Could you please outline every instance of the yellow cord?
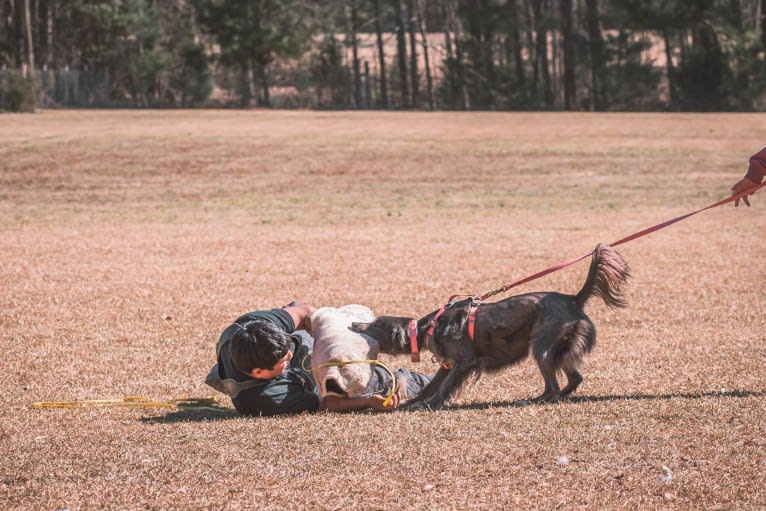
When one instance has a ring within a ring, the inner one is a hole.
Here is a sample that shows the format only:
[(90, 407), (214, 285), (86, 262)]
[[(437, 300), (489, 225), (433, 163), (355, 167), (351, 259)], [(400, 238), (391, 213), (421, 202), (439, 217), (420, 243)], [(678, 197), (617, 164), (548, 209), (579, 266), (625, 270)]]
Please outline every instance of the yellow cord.
[[(164, 401), (153, 400), (142, 396), (127, 396), (122, 398), (63, 401), (44, 401), (31, 403), (34, 409), (65, 409), (95, 407), (151, 408), (158, 408), (199, 411), (201, 410), (224, 411), (217, 407), (217, 402), (215, 397), (196, 398), (192, 397), (175, 398)], [(392, 379), (392, 386), (384, 402), (384, 406), (390, 405), (397, 390), (397, 381), (394, 373), (389, 367), (379, 360), (331, 360), (312, 369), (305, 368), (306, 356), (301, 363), (304, 370), (311, 372), (316, 369), (333, 366), (341, 367), (352, 364), (363, 363), (380, 366), (389, 373)]]
[(108, 399), (101, 399), (66, 401), (48, 401), (34, 402), (31, 407), (39, 409), (75, 408), (98, 407), (154, 408), (162, 408), (182, 410), (209, 410), (222, 411), (222, 409), (216, 407), (217, 402), (215, 397), (196, 398), (190, 397), (175, 398), (164, 401), (159, 401), (140, 396), (127, 396), (122, 398)]
[(305, 367), (305, 362), (308, 357), (308, 354), (301, 360), (301, 365), (303, 369), (309, 372), (312, 372), (317, 369), (328, 367), (341, 367), (353, 364), (358, 364), (362, 363), (372, 365), (376, 365), (381, 367), (388, 372), (392, 380), (392, 385), (390, 390), (384, 401), (383, 406), (389, 407), (397, 390), (397, 382), (394, 372), (386, 365), (382, 362), (376, 359), (356, 360), (330, 360), (311, 369)]

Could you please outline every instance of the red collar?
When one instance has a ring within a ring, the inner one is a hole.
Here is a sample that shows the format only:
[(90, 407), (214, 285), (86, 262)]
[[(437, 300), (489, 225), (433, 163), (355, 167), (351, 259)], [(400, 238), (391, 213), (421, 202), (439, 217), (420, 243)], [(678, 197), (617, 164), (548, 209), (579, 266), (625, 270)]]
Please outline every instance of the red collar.
[(411, 353), (411, 362), (419, 362), (420, 360), (419, 350), (418, 346), (417, 337), (418, 330), (417, 329), (417, 321), (413, 319), (409, 321), (407, 329), (410, 343)]
[(428, 329), (426, 333), (424, 344), (424, 350), (428, 349), (429, 340), (432, 338), (435, 330), (436, 322), (440, 316), (444, 313), (448, 304), (445, 304), (440, 308), (432, 318), (429, 323)]

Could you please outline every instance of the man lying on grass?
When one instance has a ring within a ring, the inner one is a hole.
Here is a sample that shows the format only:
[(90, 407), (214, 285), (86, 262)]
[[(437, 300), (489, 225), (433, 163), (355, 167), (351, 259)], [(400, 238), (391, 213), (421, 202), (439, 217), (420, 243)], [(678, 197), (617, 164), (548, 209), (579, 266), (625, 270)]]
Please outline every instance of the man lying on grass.
[[(342, 397), (331, 395), (319, 398), (312, 374), (303, 367), (310, 367), (313, 348), (310, 318), (314, 311), (314, 307), (293, 302), (282, 308), (252, 312), (242, 316), (224, 330), (217, 344), (217, 362), (206, 379), (206, 383), (217, 390), (230, 396), (237, 411), (245, 415), (269, 415), (292, 414), (322, 410), (335, 411), (346, 411), (370, 408), (383, 411), (393, 410), (399, 405), (399, 397), (394, 395), (390, 404), (384, 406), (386, 390), (393, 384), (388, 373), (381, 371), (376, 380), (378, 388), (373, 389), (374, 393), (365, 397)], [(397, 374), (407, 376), (407, 393), (416, 394), (429, 382), (430, 378), (418, 373), (410, 373), (405, 369), (400, 369)]]

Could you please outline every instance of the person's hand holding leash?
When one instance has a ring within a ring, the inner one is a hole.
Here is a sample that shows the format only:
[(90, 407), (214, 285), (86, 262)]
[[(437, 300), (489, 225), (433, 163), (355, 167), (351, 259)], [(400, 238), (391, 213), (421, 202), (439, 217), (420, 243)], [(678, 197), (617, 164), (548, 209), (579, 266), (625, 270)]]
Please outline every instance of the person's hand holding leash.
[[(749, 159), (749, 167), (746, 175), (731, 188), (732, 195), (736, 195), (756, 186), (761, 183), (766, 175), (766, 146)], [(753, 193), (742, 196), (743, 201), (749, 208), (750, 204), (748, 197)], [(739, 198), (735, 202), (735, 207), (739, 206)]]
[[(744, 177), (734, 185), (731, 189), (732, 195), (736, 195), (757, 185), (758, 184), (745, 177)], [(752, 195), (752, 193), (741, 197), (741, 199), (746, 206), (750, 207), (750, 203), (748, 197), (748, 195)], [(738, 207), (740, 200), (738, 198), (735, 202), (735, 207)]]

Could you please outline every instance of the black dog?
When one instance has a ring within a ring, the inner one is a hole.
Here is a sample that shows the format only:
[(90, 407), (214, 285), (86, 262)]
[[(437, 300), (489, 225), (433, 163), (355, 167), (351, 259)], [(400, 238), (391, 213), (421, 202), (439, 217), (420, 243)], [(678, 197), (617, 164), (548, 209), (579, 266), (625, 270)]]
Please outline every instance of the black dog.
[[(629, 275), (629, 268), (619, 254), (608, 245), (599, 244), (594, 251), (588, 275), (582, 288), (575, 296), (551, 292), (539, 292), (513, 296), (498, 302), (480, 304), (475, 317), (475, 336), (470, 339), (468, 322), (473, 298), (449, 303), (440, 315), (435, 311), (417, 321), (416, 333), (418, 350), (428, 348), (442, 364), (441, 369), (417, 397), (409, 401), (411, 408), (438, 408), (472, 375), (479, 376), (482, 372), (496, 370), (520, 362), (531, 351), (545, 381), (545, 391), (532, 401), (554, 401), (575, 391), (583, 380), (579, 370), (584, 356), (594, 347), (596, 336), (595, 327), (582, 308), (591, 296), (599, 296), (611, 307), (625, 307), (627, 303), (621, 290)], [(353, 323), (351, 329), (379, 340), (381, 352), (393, 355), (410, 353), (414, 339), (408, 339), (407, 330), (412, 318), (404, 317), (380, 316), (370, 323)], [(559, 369), (567, 376), (567, 385), (561, 390), (555, 375)], [(414, 323), (411, 331), (414, 338)]]

